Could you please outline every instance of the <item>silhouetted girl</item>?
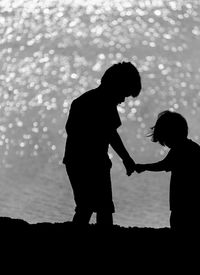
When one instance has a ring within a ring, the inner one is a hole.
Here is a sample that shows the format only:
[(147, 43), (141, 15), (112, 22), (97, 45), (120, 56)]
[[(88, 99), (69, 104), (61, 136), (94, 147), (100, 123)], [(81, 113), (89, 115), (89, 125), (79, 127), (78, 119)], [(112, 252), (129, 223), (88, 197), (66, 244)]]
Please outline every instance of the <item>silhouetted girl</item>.
[(150, 135), (153, 142), (159, 142), (162, 146), (166, 146), (170, 148), (170, 150), (165, 158), (159, 162), (148, 164), (137, 164), (135, 170), (139, 173), (145, 171), (171, 171), (170, 192), (170, 208), (171, 212), (170, 221), (171, 228), (176, 230), (191, 229), (196, 229), (197, 227), (199, 216), (199, 200), (200, 196), (199, 192), (200, 154), (200, 146), (196, 143), (188, 138), (188, 127), (186, 119), (181, 114), (167, 110), (160, 113), (156, 122), (155, 126), (152, 127)]

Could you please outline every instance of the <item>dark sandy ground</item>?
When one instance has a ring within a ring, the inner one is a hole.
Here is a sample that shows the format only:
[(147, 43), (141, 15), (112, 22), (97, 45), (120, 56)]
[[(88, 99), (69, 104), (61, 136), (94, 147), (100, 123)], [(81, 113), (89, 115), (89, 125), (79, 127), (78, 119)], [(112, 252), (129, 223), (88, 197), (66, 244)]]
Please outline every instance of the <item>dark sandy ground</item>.
[(136, 271), (141, 274), (148, 272), (161, 273), (166, 272), (166, 273), (178, 270), (180, 272), (189, 270), (191, 272), (198, 264), (198, 237), (191, 232), (172, 232), (170, 228), (162, 228), (158, 229), (148, 228), (129, 227), (127, 228), (115, 225), (111, 228), (103, 228), (93, 224), (82, 228), (74, 226), (71, 222), (57, 223), (46, 223), (30, 224), (22, 220), (13, 219), (5, 217), (0, 219), (1, 247), (6, 260), (9, 260), (10, 267), (20, 271), (22, 267), (26, 266), (25, 270), (31, 270), (37, 272), (62, 274), (63, 272), (67, 273), (104, 273), (121, 273), (125, 274)]

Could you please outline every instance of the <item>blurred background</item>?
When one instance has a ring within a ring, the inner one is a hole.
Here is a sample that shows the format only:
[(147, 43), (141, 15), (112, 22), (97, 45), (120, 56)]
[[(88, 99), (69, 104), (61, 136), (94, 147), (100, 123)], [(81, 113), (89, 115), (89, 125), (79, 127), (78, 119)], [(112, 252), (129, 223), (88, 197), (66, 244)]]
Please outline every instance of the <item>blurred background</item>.
[[(0, 215), (24, 219), (30, 223), (45, 222), (64, 222), (72, 219), (74, 208), (73, 195), (62, 160), (66, 139), (65, 126), (71, 102), (78, 96), (86, 91), (99, 85), (101, 76), (112, 64), (123, 61), (131, 61), (139, 69), (144, 87), (139, 97), (135, 99), (129, 98), (118, 109), (122, 122), (119, 132), (130, 153), (136, 162), (153, 162), (159, 160), (165, 156), (167, 149), (153, 143), (146, 136), (150, 127), (154, 125), (158, 112), (167, 109), (177, 111), (184, 115), (188, 122), (190, 130), (189, 136), (195, 141), (199, 143), (200, 127), (200, 61), (200, 5), (198, 0), (187, 1), (149, 0), (76, 0), (72, 1), (58, 0), (0, 0), (0, 173)], [(146, 172), (139, 175), (135, 173), (129, 179), (119, 159), (111, 149), (110, 156), (113, 162), (112, 175), (113, 196), (116, 208), (114, 223), (124, 226), (155, 227), (155, 228), (169, 226), (169, 206), (168, 199), (170, 174), (164, 172), (156, 173)]]

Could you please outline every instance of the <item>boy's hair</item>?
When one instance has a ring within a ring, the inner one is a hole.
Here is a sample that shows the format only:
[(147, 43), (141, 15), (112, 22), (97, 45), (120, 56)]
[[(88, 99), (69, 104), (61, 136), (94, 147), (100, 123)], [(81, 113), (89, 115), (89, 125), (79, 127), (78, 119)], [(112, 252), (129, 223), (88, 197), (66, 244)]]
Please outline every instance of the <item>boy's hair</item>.
[(181, 140), (188, 137), (188, 125), (186, 119), (180, 114), (176, 112), (172, 112), (168, 110), (167, 110), (160, 113), (159, 112), (158, 118), (155, 125), (154, 126), (150, 128), (150, 134), (147, 136), (151, 136), (153, 142), (158, 142), (162, 145), (165, 146), (165, 142), (170, 138), (177, 140)]
[[(109, 68), (108, 68), (104, 74), (101, 79), (101, 84), (102, 86), (106, 86), (111, 88), (113, 87), (122, 88), (120, 89), (116, 89), (116, 90), (126, 94), (126, 96), (131, 96), (135, 97), (139, 95), (141, 88), (142, 88), (140, 75), (136, 67), (130, 62), (121, 62), (123, 63), (118, 63), (113, 65)], [(112, 90), (115, 92), (117, 91)]]

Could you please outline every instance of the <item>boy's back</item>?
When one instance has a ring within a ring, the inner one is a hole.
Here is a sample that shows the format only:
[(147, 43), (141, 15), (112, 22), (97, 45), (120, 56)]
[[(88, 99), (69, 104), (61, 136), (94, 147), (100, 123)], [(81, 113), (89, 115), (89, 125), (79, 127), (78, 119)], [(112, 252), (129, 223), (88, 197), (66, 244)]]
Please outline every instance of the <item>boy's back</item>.
[(101, 159), (104, 163), (106, 158), (108, 162), (109, 161), (107, 153), (108, 152), (109, 140), (111, 131), (116, 130), (121, 124), (121, 122), (117, 110), (116, 106), (109, 104), (102, 95), (102, 91), (98, 89), (94, 89), (87, 92), (82, 95), (73, 101), (66, 126), (67, 136), (68, 134), (66, 146), (65, 157), (63, 162), (67, 161), (66, 157), (71, 160), (75, 159), (76, 162), (88, 159), (89, 160), (101, 161)]

